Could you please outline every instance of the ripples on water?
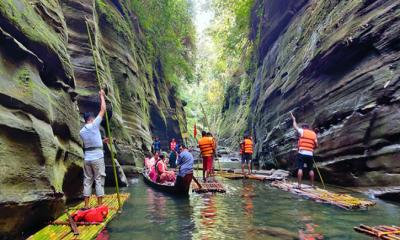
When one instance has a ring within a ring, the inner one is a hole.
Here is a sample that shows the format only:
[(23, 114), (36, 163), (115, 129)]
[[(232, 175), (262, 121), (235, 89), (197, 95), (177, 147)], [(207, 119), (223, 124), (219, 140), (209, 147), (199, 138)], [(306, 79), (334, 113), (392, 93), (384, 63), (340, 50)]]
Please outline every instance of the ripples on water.
[(111, 222), (102, 239), (203, 239), (297, 239), (301, 236), (305, 236), (311, 239), (333, 239), (367, 239), (361, 235), (353, 231), (352, 227), (362, 223), (373, 225), (384, 224), (400, 224), (400, 206), (379, 200), (377, 205), (368, 210), (360, 211), (348, 211), (335, 207), (317, 203), (297, 197), (291, 194), (272, 188), (261, 182), (246, 180), (222, 180), (227, 188), (227, 194), (193, 194), (188, 198), (179, 198), (160, 192), (149, 187), (140, 178), (124, 191), (131, 192), (131, 198), (125, 203), (123, 213)]

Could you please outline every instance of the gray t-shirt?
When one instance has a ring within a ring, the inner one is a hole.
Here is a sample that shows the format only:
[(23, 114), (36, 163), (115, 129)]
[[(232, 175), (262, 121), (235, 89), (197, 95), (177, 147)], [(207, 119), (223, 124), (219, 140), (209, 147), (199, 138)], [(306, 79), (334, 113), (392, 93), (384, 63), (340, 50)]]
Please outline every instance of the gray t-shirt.
[(84, 144), (84, 149), (91, 148), (99, 148), (97, 149), (90, 150), (88, 151), (84, 151), (84, 157), (85, 161), (90, 161), (99, 159), (104, 157), (104, 154), (102, 149), (103, 145), (103, 144), (100, 132), (100, 126), (102, 119), (100, 116), (97, 116), (93, 122), (89, 124), (85, 124), (85, 125), (80, 131), (80, 136)]

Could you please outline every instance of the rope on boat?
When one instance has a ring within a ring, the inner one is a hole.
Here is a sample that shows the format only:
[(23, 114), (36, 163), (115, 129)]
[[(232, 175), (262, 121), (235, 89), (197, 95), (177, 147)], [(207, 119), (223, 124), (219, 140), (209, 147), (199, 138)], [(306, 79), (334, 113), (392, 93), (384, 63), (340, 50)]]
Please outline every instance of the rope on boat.
[[(114, 153), (113, 148), (113, 144), (112, 146), (113, 141), (111, 133), (108, 114), (107, 110), (106, 108), (105, 114), (107, 135), (109, 139), (109, 145), (111, 158), (113, 169), (115, 184), (116, 191), (118, 203), (118, 209), (121, 209), (121, 203), (119, 191), (119, 187), (116, 168)], [(88, 21), (88, 19), (85, 20), (89, 41), (92, 52), (94, 64), (95, 66), (96, 77), (100, 90), (103, 84), (101, 83), (99, 75), (98, 70), (97, 62), (95, 54), (96, 49), (94, 49), (94, 47), (91, 35), (91, 30)]]

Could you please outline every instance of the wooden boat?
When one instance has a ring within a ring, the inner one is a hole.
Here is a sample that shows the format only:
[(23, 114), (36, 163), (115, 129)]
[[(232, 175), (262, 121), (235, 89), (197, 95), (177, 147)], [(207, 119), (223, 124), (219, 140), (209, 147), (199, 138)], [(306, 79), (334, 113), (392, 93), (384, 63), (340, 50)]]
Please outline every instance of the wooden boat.
[[(70, 209), (56, 220), (36, 233), (29, 237), (28, 240), (56, 240), (61, 239), (65, 240), (72, 239), (84, 239), (86, 240), (95, 239), (97, 236), (116, 215), (118, 212), (118, 202), (116, 193), (111, 195), (105, 195), (103, 199), (103, 205), (107, 206), (109, 210), (108, 214), (104, 222), (100, 223), (76, 222), (73, 231), (71, 228), (69, 221), (69, 215), (80, 209), (84, 206), (83, 202)], [(121, 193), (120, 196), (121, 204), (121, 208), (124, 203), (129, 197), (129, 193)], [(95, 206), (97, 200), (95, 196), (90, 197), (90, 206)]]
[(175, 184), (164, 184), (153, 182), (148, 175), (148, 171), (147, 169), (143, 169), (142, 173), (143, 177), (145, 183), (154, 188), (158, 190), (176, 195), (180, 195), (184, 196), (189, 194), (190, 185), (190, 181), (188, 185), (181, 187), (176, 187)]

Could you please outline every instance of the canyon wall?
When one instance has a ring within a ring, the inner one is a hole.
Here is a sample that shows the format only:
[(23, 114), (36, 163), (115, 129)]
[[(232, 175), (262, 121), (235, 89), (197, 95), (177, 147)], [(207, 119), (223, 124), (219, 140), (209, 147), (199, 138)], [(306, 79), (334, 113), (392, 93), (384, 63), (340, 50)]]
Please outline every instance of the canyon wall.
[(325, 180), (330, 183), (349, 186), (383, 186), (400, 185), (400, 113), (399, 104), (400, 90), (399, 67), (400, 37), (400, 2), (395, 0), (357, 0), (353, 1), (335, 0), (293, 0), (289, 1), (271, 0), (259, 0), (254, 3), (251, 19), (251, 30), (249, 37), (254, 43), (252, 66), (247, 72), (252, 82), (251, 91), (226, 95), (223, 115), (235, 108), (241, 108), (249, 104), (248, 124), (240, 126), (240, 132), (231, 132), (230, 136), (246, 131), (253, 134), (256, 144), (255, 158), (265, 167), (279, 167), (293, 169), (296, 150), (296, 134), (292, 127), (289, 111), (293, 111), (300, 123), (308, 123), (318, 132), (319, 146), (316, 152), (316, 160)]
[(83, 154), (79, 131), (83, 123), (81, 113), (88, 111), (97, 112), (99, 107), (98, 96), (99, 84), (96, 78), (96, 72), (86, 26), (86, 20), (91, 29), (100, 82), (107, 92), (108, 112), (112, 115), (111, 128), (116, 144), (117, 158), (122, 165), (133, 166), (137, 163), (141, 163), (144, 156), (149, 151), (152, 139), (152, 133), (159, 135), (164, 142), (171, 137), (181, 138), (181, 131), (186, 131), (182, 102), (175, 97), (175, 91), (171, 84), (164, 78), (162, 61), (151, 62), (147, 59), (146, 37), (129, 5), (129, 1), (107, 0), (62, 0), (58, 1), (50, 0), (35, 1), (21, 0), (1, 0), (0, 5), (0, 212), (0, 238), (19, 237), (27, 230), (31, 230), (43, 224), (61, 212), (66, 200), (81, 196)]

